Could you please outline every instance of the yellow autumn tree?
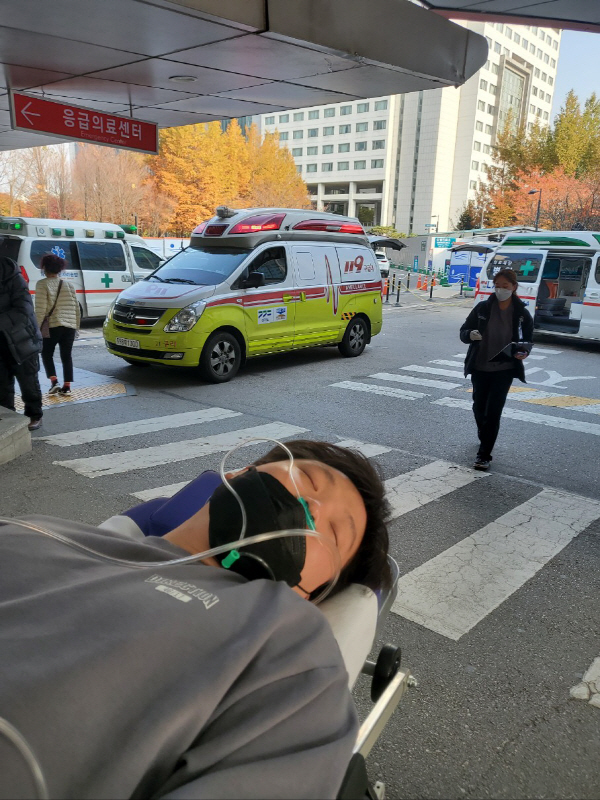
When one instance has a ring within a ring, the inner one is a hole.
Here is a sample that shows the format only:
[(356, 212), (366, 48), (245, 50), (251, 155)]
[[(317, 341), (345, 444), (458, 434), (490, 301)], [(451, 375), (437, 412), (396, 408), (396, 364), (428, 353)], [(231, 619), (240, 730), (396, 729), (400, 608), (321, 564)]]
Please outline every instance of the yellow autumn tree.
[(248, 141), (251, 163), (251, 173), (249, 205), (257, 207), (310, 208), (311, 204), (306, 185), (298, 172), (290, 151), (285, 147), (280, 147), (278, 134), (266, 134), (262, 142), (257, 127), (253, 125), (249, 133)]

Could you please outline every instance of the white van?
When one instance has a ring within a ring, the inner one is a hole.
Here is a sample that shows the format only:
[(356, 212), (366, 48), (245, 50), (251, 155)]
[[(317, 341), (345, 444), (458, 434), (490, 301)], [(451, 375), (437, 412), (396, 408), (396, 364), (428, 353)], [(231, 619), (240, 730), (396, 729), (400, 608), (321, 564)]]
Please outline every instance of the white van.
[(557, 232), (540, 231), (524, 234), (506, 235), (499, 245), (465, 244), (452, 248), (457, 251), (473, 249), (479, 252), (488, 251), (487, 259), (476, 285), (475, 302), (487, 299), (493, 291), (493, 277), (501, 268), (509, 268), (515, 271), (519, 280), (518, 295), (524, 302), (534, 318), (534, 329), (571, 338), (588, 339), (600, 339), (600, 233), (575, 231)]
[(141, 237), (127, 233), (117, 224), (67, 220), (38, 219), (21, 217), (0, 217), (0, 256), (7, 256), (17, 263), (33, 295), (38, 280), (43, 277), (39, 265), (44, 254), (52, 253), (65, 259), (67, 267), (60, 275), (74, 284), (81, 308), (82, 318), (104, 317), (116, 296), (133, 283), (147, 276), (162, 263), (162, 259), (147, 246)]

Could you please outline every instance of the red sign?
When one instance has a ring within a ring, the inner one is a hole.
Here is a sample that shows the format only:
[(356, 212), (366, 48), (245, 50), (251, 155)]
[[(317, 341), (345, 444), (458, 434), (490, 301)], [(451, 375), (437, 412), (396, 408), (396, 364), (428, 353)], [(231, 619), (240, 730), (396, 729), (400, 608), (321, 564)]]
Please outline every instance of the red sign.
[(152, 123), (52, 101), (35, 96), (11, 91), (11, 116), (13, 129), (24, 131), (44, 133), (78, 141), (87, 141), (102, 145), (135, 150), (154, 154), (158, 153), (158, 125)]

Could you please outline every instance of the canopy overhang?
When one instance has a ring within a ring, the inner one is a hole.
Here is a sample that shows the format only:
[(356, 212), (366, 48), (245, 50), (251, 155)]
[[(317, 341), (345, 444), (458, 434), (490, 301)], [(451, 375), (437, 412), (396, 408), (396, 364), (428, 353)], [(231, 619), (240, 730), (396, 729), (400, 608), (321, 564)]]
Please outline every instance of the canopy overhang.
[(600, 32), (600, 3), (595, 0), (425, 0), (424, 5), (438, 14), (450, 19), (473, 21), (509, 23), (520, 25), (530, 25), (587, 32)]
[(0, 151), (60, 142), (60, 138), (12, 129), (9, 111), (9, 89), (18, 90), (91, 109), (133, 117), (170, 127), (260, 114), (374, 96), (461, 85), (485, 63), (488, 48), (484, 38), (406, 0), (198, 0), (56, 0), (3, 0), (0, 21)]

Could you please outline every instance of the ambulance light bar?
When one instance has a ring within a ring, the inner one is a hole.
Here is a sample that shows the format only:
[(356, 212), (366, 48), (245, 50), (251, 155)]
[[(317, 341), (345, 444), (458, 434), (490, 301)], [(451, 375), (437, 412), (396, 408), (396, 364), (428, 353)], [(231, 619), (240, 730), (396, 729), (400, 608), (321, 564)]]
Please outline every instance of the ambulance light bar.
[(197, 225), (195, 229), (193, 230), (192, 235), (199, 235), (203, 233), (208, 224), (208, 220)]
[(204, 236), (221, 236), (227, 228), (229, 226), (226, 224), (209, 224), (204, 231)]
[(245, 234), (252, 233), (275, 230), (279, 230), (286, 215), (284, 212), (277, 214), (262, 214), (251, 217), (237, 223), (229, 232), (229, 234)]
[(358, 223), (352, 223), (333, 220), (324, 220), (314, 219), (302, 221), (296, 224), (293, 229), (296, 230), (328, 232), (365, 235), (364, 228)]

